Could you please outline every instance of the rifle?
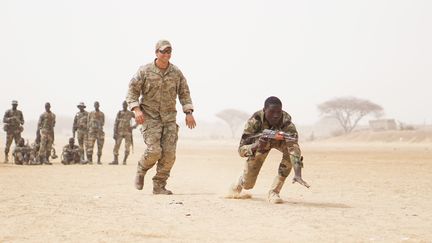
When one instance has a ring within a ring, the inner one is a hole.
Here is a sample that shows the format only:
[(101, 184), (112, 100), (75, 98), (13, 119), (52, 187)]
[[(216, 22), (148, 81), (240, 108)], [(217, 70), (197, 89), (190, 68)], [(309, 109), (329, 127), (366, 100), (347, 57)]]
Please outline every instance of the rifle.
[(281, 131), (277, 131), (269, 129), (264, 129), (262, 133), (258, 135), (254, 136), (255, 137), (260, 136), (267, 139), (276, 139), (276, 136), (280, 135), (283, 136), (284, 140), (287, 142), (298, 142), (298, 135), (295, 133), (286, 133)]

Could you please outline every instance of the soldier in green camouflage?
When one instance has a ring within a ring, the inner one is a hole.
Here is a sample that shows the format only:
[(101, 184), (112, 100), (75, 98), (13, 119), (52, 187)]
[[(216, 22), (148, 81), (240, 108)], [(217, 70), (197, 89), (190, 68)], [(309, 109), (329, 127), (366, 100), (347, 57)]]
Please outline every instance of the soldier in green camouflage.
[(61, 163), (65, 165), (74, 164), (80, 163), (80, 147), (74, 144), (75, 140), (73, 137), (69, 139), (69, 141), (68, 145), (64, 146), (63, 149), (61, 157), (62, 158)]
[[(86, 107), (84, 103), (80, 102), (77, 106), (79, 110), (80, 111), (76, 113), (73, 124), (73, 137), (77, 137), (77, 140), (80, 148), (81, 160), (85, 161), (84, 155), (85, 147), (86, 145), (87, 147), (88, 123), (88, 112), (84, 110)], [(75, 136), (76, 132), (78, 134)]]
[(127, 103), (125, 100), (122, 105), (123, 109), (118, 112), (115, 120), (113, 137), (115, 141), (115, 145), (113, 150), (114, 156), (114, 161), (111, 162), (110, 165), (118, 165), (119, 149), (123, 139), (125, 140), (125, 152), (123, 160), (123, 165), (125, 165), (129, 154), (131, 145), (133, 145), (133, 137), (132, 131), (137, 125), (132, 126), (131, 121), (134, 117), (134, 112), (127, 110)]
[(88, 130), (87, 144), (86, 149), (88, 162), (92, 165), (92, 160), (93, 150), (95, 142), (97, 142), (97, 164), (102, 164), (101, 159), (102, 151), (104, 143), (104, 138), (105, 134), (103, 128), (105, 121), (104, 113), (100, 111), (100, 105), (97, 100), (94, 104), (95, 110), (89, 113), (88, 118), (88, 122), (87, 126)]
[(39, 160), (41, 163), (51, 165), (49, 158), (51, 153), (52, 147), (54, 140), (54, 129), (56, 121), (56, 116), (51, 110), (51, 105), (47, 102), (45, 105), (45, 111), (40, 117), (38, 123), (38, 132), (41, 138), (40, 144), (40, 148), (38, 154)]
[(238, 151), (241, 157), (247, 157), (243, 173), (237, 182), (232, 186), (228, 197), (237, 198), (241, 198), (240, 194), (243, 188), (247, 190), (253, 188), (260, 170), (265, 160), (271, 149), (276, 149), (282, 152), (282, 158), (278, 170), (278, 175), (275, 179), (268, 194), (268, 200), (272, 203), (281, 203), (283, 202), (279, 195), (281, 189), (293, 166), (295, 174), (292, 182), (296, 182), (309, 188), (309, 185), (302, 179), (301, 170), (303, 166), (301, 152), (297, 141), (286, 141), (282, 135), (277, 135), (272, 139), (265, 138), (262, 134), (264, 129), (268, 129), (285, 132), (297, 136), (297, 131), (295, 126), (291, 121), (291, 116), (286, 112), (282, 110), (282, 103), (279, 98), (273, 96), (266, 99), (263, 110), (255, 112), (247, 122), (241, 139)]
[(186, 115), (186, 125), (191, 129), (195, 127), (196, 123), (192, 114), (193, 110), (193, 106), (188, 85), (186, 80), (179, 68), (169, 62), (171, 57), (172, 47), (168, 41), (164, 40), (157, 41), (155, 50), (156, 58), (153, 62), (139, 68), (136, 74), (130, 82), (126, 100), (130, 109), (135, 113), (135, 119), (137, 124), (142, 124), (141, 131), (143, 135), (144, 141), (147, 147), (143, 155), (138, 164), (135, 180), (135, 186), (137, 190), (142, 190), (144, 183), (144, 177), (147, 171), (157, 163), (156, 174), (153, 178), (153, 194), (173, 194), (170, 190), (166, 189), (167, 180), (176, 157), (176, 147), (178, 136), (178, 126), (176, 123), (176, 99), (179, 98), (183, 111)]
[(15, 99), (12, 102), (12, 109), (7, 110), (4, 115), (3, 120), (4, 126), (3, 128), (6, 133), (6, 144), (4, 152), (5, 154), (5, 163), (8, 163), (8, 154), (13, 140), (15, 140), (15, 145), (17, 145), (21, 137), (21, 133), (23, 130), (24, 119), (23, 115), (21, 111), (17, 109), (18, 103)]
[(14, 163), (19, 165), (28, 164), (30, 164), (29, 163), (31, 159), (31, 148), (30, 146), (25, 144), (25, 142), (24, 138), (20, 138), (19, 142), (14, 149), (13, 154), (14, 159)]

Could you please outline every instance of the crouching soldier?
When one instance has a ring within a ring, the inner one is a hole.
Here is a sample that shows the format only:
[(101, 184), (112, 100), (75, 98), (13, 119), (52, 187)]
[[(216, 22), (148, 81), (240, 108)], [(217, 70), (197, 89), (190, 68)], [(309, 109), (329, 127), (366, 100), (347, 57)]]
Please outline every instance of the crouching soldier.
[(25, 140), (22, 138), (21, 137), (13, 152), (14, 162), (16, 164), (21, 165), (25, 164), (29, 164), (31, 156), (31, 148), (30, 146), (25, 144)]
[[(247, 122), (245, 126), (238, 150), (241, 157), (248, 157), (242, 174), (238, 180), (231, 188), (229, 197), (234, 198), (243, 198), (239, 195), (243, 189), (249, 190), (253, 188), (260, 170), (265, 160), (271, 149), (277, 149), (282, 153), (282, 157), (279, 166), (277, 175), (268, 193), (268, 201), (272, 203), (281, 203), (283, 202), (279, 195), (283, 185), (293, 167), (295, 173), (293, 181), (306, 187), (310, 187), (302, 178), (301, 171), (303, 164), (300, 148), (297, 142), (297, 131), (295, 126), (291, 121), (291, 116), (286, 112), (282, 110), (282, 103), (279, 98), (273, 96), (266, 99), (264, 105), (264, 109), (255, 112)], [(265, 130), (273, 132), (272, 136), (265, 135)], [(284, 135), (290, 135), (293, 139), (284, 137)]]
[(81, 151), (79, 146), (74, 144), (74, 138), (70, 138), (69, 140), (69, 144), (63, 147), (61, 163), (65, 165), (72, 164), (80, 163), (81, 157)]

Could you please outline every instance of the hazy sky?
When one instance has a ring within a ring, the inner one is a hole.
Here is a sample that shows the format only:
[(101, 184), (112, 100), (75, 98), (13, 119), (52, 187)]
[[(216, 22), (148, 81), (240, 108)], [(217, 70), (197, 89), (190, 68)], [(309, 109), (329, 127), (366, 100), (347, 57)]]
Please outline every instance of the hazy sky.
[(76, 104), (83, 100), (91, 111), (94, 100), (98, 100), (106, 116), (113, 118), (125, 97), (129, 81), (140, 65), (153, 61), (155, 43), (160, 39), (169, 39), (173, 46), (172, 62), (182, 70), (188, 81), (195, 107), (196, 120), (212, 121), (217, 119), (214, 114), (226, 108), (233, 108), (251, 113), (261, 108), (266, 97), (273, 95), (280, 97), (284, 104), (284, 109), (292, 115), (296, 124), (313, 124), (319, 119), (317, 104), (332, 98), (342, 96), (353, 96), (370, 100), (382, 106), (387, 117), (411, 123), (432, 123), (432, 1), (403, 0), (313, 1), (238, 1), (234, 0), (202, 1), (174, 1), (40, 0), (0, 0), (0, 80), (1, 84), (0, 107), (2, 113), (9, 108), (12, 99), (18, 100), (27, 120), (36, 120), (44, 110), (44, 102), (50, 101), (55, 114), (73, 116), (77, 111)]

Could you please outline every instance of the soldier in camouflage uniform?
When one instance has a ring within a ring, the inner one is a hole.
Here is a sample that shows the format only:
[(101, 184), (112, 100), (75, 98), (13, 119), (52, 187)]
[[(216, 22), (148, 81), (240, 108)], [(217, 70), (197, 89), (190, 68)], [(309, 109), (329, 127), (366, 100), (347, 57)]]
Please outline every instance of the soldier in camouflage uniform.
[(38, 123), (38, 133), (40, 133), (41, 140), (40, 141), (40, 148), (38, 153), (39, 161), (42, 163), (51, 165), (49, 158), (51, 153), (52, 147), (54, 140), (54, 129), (56, 121), (56, 117), (54, 113), (51, 112), (51, 108), (50, 103), (47, 102), (45, 105), (45, 111), (40, 117)]
[(136, 189), (142, 190), (144, 182), (144, 174), (157, 163), (156, 174), (153, 178), (153, 194), (171, 194), (173, 193), (165, 188), (170, 172), (175, 160), (176, 154), (176, 147), (178, 136), (178, 126), (176, 123), (176, 99), (178, 95), (184, 113), (186, 114), (186, 125), (191, 129), (195, 127), (196, 123), (192, 114), (193, 107), (187, 82), (181, 71), (174, 65), (169, 62), (172, 50), (171, 44), (167, 40), (162, 40), (157, 42), (155, 50), (156, 58), (153, 62), (139, 68), (136, 74), (130, 82), (126, 100), (130, 109), (135, 113), (135, 119), (137, 124), (142, 124), (141, 131), (143, 135), (144, 141), (147, 147), (143, 155), (138, 164), (135, 185)]
[(131, 119), (134, 118), (134, 113), (128, 110), (127, 109), (127, 103), (125, 100), (122, 105), (124, 110), (120, 110), (117, 114), (114, 126), (114, 133), (113, 137), (115, 141), (115, 145), (113, 150), (114, 156), (114, 161), (109, 164), (112, 165), (118, 165), (119, 148), (123, 139), (125, 140), (125, 152), (123, 160), (123, 165), (126, 165), (126, 161), (128, 156), (130, 152), (130, 148), (133, 143), (133, 137), (132, 131), (137, 125), (131, 126)]
[(295, 126), (291, 121), (291, 116), (283, 110), (281, 100), (273, 96), (266, 99), (263, 110), (255, 112), (247, 122), (239, 146), (239, 153), (241, 157), (247, 157), (243, 173), (240, 177), (237, 183), (232, 186), (229, 197), (240, 198), (240, 194), (243, 188), (247, 190), (253, 188), (257, 179), (258, 174), (270, 150), (274, 148), (282, 152), (282, 158), (278, 170), (278, 175), (275, 179), (268, 194), (268, 200), (272, 203), (283, 203), (279, 195), (281, 189), (293, 166), (295, 174), (292, 182), (297, 182), (309, 188), (309, 185), (302, 179), (301, 172), (303, 165), (301, 153), (298, 143), (286, 141), (281, 135), (275, 137), (275, 139), (267, 139), (260, 135), (264, 129), (269, 129), (297, 135), (297, 131)]
[(20, 138), (19, 142), (14, 149), (13, 153), (14, 161), (15, 164), (23, 165), (24, 164), (29, 164), (29, 163), (31, 160), (31, 148), (30, 146), (25, 144), (25, 140), (22, 138)]
[(84, 156), (85, 146), (87, 146), (87, 142), (88, 128), (87, 129), (88, 121), (88, 112), (84, 110), (86, 109), (85, 103), (81, 102), (76, 106), (80, 109), (78, 113), (76, 113), (73, 124), (73, 135), (75, 138), (75, 133), (77, 133), (77, 138), (80, 149), (81, 159), (82, 161), (86, 161), (85, 160)]
[(96, 141), (97, 141), (97, 148), (98, 146), (97, 155), (97, 164), (102, 164), (101, 159), (102, 151), (104, 143), (104, 138), (105, 134), (103, 128), (105, 120), (104, 113), (99, 110), (100, 105), (97, 100), (94, 104), (95, 110), (89, 113), (88, 120), (88, 126), (87, 124), (88, 131), (87, 144), (86, 149), (88, 162), (91, 164), (92, 162), (93, 148)]
[(75, 145), (74, 142), (75, 139), (73, 137), (69, 139), (69, 144), (63, 147), (62, 156), (61, 155), (62, 160), (61, 163), (65, 165), (80, 163), (80, 150), (79, 146)]
[(21, 133), (23, 129), (22, 125), (24, 124), (24, 120), (23, 115), (21, 111), (17, 109), (18, 103), (15, 99), (12, 102), (12, 109), (7, 110), (4, 115), (3, 120), (4, 126), (3, 128), (7, 135), (6, 140), (6, 144), (4, 154), (5, 152), (5, 163), (8, 163), (8, 154), (13, 140), (15, 140), (15, 145), (17, 145), (21, 137)]

